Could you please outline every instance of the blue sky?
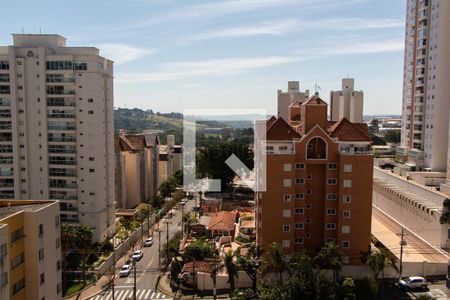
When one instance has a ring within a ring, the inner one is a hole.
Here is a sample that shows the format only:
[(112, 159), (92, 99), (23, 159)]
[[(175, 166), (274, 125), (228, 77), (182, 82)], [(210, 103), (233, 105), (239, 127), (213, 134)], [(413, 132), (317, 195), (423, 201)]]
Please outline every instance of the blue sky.
[(13, 42), (10, 33), (38, 33), (41, 27), (43, 33), (57, 33), (67, 37), (69, 46), (97, 46), (102, 55), (115, 61), (115, 107), (150, 108), (159, 111), (180, 111), (184, 108), (263, 108), (274, 114), (276, 110), (276, 94), (278, 89), (287, 89), (287, 80), (299, 80), (302, 89), (314, 90), (315, 82), (321, 87), (321, 97), (328, 102), (329, 90), (340, 90), (342, 78), (348, 74), (356, 80), (355, 87), (365, 93), (364, 114), (395, 114), (401, 111), (405, 0), (229, 0), (225, 1), (157, 0), (120, 0), (28, 1), (4, 1), (2, 10), (21, 13), (2, 14), (0, 44), (9, 45)]

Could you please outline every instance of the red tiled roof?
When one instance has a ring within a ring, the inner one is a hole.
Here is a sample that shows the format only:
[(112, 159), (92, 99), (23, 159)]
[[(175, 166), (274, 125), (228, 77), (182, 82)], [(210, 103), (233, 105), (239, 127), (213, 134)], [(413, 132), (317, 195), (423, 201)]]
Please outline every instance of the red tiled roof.
[[(195, 271), (198, 272), (207, 273), (211, 273), (212, 269), (212, 263), (205, 261), (195, 261)], [(189, 262), (183, 265), (183, 271), (186, 272), (192, 273), (194, 264), (193, 262)]]
[(266, 140), (291, 140), (295, 138), (301, 138), (301, 135), (292, 128), (283, 118), (280, 117), (276, 119), (276, 120), (268, 129), (266, 133)]
[(315, 95), (313, 96), (305, 102), (304, 101), (303, 105), (327, 105), (327, 103), (321, 99), (318, 95)]
[(209, 222), (208, 230), (225, 231), (231, 231), (235, 229), (235, 215), (233, 212), (225, 211), (221, 211), (211, 215), (210, 224)]
[(289, 107), (295, 107), (298, 106), (299, 107), (303, 104), (298, 100), (294, 101), (291, 105), (290, 103)]
[(272, 117), (268, 119), (266, 124), (266, 128), (269, 128), (276, 120), (277, 119), (273, 116), (270, 116)]
[(345, 118), (344, 118), (337, 122), (330, 127), (330, 136), (336, 138), (341, 141), (371, 141), (370, 134), (369, 136), (367, 124), (361, 123), (352, 123)]

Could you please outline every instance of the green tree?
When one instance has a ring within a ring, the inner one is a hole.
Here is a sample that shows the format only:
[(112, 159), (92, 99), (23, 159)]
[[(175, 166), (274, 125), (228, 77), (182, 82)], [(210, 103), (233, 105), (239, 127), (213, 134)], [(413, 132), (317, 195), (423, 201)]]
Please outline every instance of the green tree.
[(266, 268), (265, 271), (268, 272), (273, 272), (278, 273), (280, 283), (283, 279), (283, 273), (286, 269), (287, 268), (287, 264), (285, 260), (282, 252), (281, 247), (278, 243), (274, 242), (270, 245), (269, 251), (268, 251), (266, 256), (265, 263)]
[(356, 300), (355, 288), (355, 284), (352, 278), (347, 278), (342, 282), (340, 290), (340, 298), (344, 300)]
[(396, 144), (400, 143), (401, 137), (401, 131), (399, 130), (387, 130), (384, 135), (384, 140), (389, 143), (396, 143)]
[(205, 259), (206, 258), (211, 258), (214, 256), (215, 252), (211, 244), (210, 243), (205, 241), (205, 240), (201, 238), (194, 241), (187, 246), (184, 250), (183, 256), (184, 256), (185, 261), (190, 261), (194, 260), (201, 261)]
[(164, 198), (171, 197), (173, 193), (174, 193), (177, 186), (177, 184), (176, 179), (172, 176), (170, 176), (160, 185), (159, 190), (160, 195)]
[(382, 138), (377, 135), (373, 134), (371, 134), (371, 139), (373, 143), (373, 145), (386, 145), (386, 141)]
[(93, 231), (91, 227), (86, 225), (82, 224), (76, 227), (75, 226), (76, 238), (76, 243), (77, 251), (80, 255), (82, 260), (82, 264), (83, 280), (86, 284), (86, 273), (87, 269), (90, 265), (88, 259), (87, 261), (88, 256), (92, 253), (93, 235)]
[(236, 252), (237, 254), (237, 259), (238, 263), (247, 274), (252, 281), (252, 290), (255, 296), (257, 293), (257, 276), (260, 264), (260, 259), (263, 252), (263, 248), (255, 243), (252, 243), (247, 249), (246, 255), (241, 255), (240, 252), (241, 248), (238, 248)]
[(238, 276), (238, 274), (236, 266), (233, 260), (235, 256), (235, 255), (230, 249), (225, 255), (224, 262), (228, 275), (228, 282), (230, 286), (230, 296), (232, 295), (235, 289), (235, 280)]
[(335, 282), (337, 278), (337, 272), (341, 270), (343, 264), (342, 253), (337, 245), (333, 242), (327, 242), (321, 249), (317, 254), (314, 260), (317, 265), (320, 269), (329, 269), (333, 270), (333, 278)]

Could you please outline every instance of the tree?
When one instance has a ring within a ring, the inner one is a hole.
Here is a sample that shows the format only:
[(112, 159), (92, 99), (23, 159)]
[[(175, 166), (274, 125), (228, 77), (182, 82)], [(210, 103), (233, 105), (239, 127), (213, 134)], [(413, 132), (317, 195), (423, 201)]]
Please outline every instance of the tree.
[(211, 244), (210, 243), (205, 241), (205, 240), (201, 238), (196, 240), (191, 243), (186, 247), (185, 247), (183, 256), (184, 256), (185, 261), (190, 261), (194, 260), (201, 261), (205, 259), (205, 258), (209, 258), (213, 257), (215, 252)]
[(317, 265), (320, 269), (329, 269), (333, 270), (333, 278), (335, 282), (337, 278), (337, 272), (341, 270), (343, 263), (342, 255), (344, 255), (340, 251), (338, 246), (333, 242), (327, 242), (317, 254), (314, 260)]
[(93, 237), (93, 232), (92, 228), (86, 225), (82, 224), (76, 227), (75, 226), (77, 251), (81, 257), (82, 266), (83, 278), (84, 283), (86, 283), (86, 272), (88, 267), (90, 266), (87, 258), (92, 251)]
[(399, 130), (387, 130), (384, 135), (384, 140), (389, 143), (393, 143), (397, 144), (400, 143), (401, 137), (401, 131)]
[(230, 286), (230, 293), (229, 291), (230, 296), (231, 296), (235, 288), (235, 280), (238, 276), (236, 265), (235, 265), (233, 260), (235, 256), (235, 255), (230, 249), (225, 255), (224, 263), (228, 274), (228, 282)]
[(384, 271), (385, 267), (389, 265), (393, 267), (398, 271), (396, 264), (396, 257), (389, 252), (386, 248), (381, 247), (376, 251), (372, 251), (368, 257), (367, 262), (371, 270), (373, 275), (373, 279), (377, 282), (379, 282), (379, 277), (380, 272), (382, 275), (382, 281), (384, 281)]
[(355, 286), (354, 282), (352, 278), (347, 278), (342, 282), (340, 292), (340, 298), (344, 300), (356, 300), (356, 295), (354, 291), (355, 291)]
[(286, 270), (287, 264), (285, 260), (282, 252), (281, 247), (278, 243), (274, 242), (273, 242), (270, 247), (268, 254), (266, 257), (266, 271), (270, 272), (274, 272), (278, 273), (279, 277), (279, 281), (282, 282), (283, 278), (283, 272)]
[(160, 194), (163, 198), (171, 197), (173, 193), (174, 193), (177, 186), (177, 184), (176, 180), (173, 176), (169, 176), (160, 186), (159, 189)]
[(260, 263), (260, 258), (263, 252), (263, 248), (255, 243), (253, 243), (247, 248), (247, 252), (245, 256), (240, 255), (242, 247), (237, 249), (236, 254), (237, 252), (237, 259), (238, 263), (247, 274), (252, 281), (252, 289), (255, 296), (257, 293), (257, 276)]
[(371, 139), (373, 143), (373, 145), (386, 145), (386, 141), (382, 138), (377, 135), (373, 134), (371, 134)]

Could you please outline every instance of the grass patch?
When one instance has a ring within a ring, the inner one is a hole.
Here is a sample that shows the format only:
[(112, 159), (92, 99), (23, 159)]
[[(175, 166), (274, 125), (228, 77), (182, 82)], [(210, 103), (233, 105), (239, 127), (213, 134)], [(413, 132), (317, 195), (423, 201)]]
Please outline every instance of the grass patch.
[(93, 280), (88, 280), (87, 279), (86, 284), (82, 282), (73, 282), (71, 286), (68, 287), (64, 295), (65, 296), (69, 296), (74, 294), (82, 290), (93, 283), (95, 281)]

